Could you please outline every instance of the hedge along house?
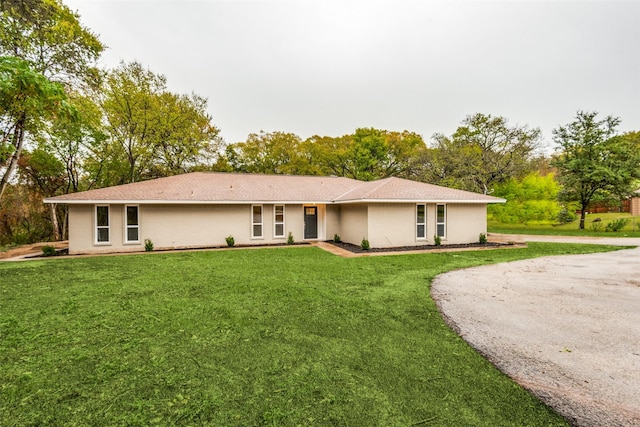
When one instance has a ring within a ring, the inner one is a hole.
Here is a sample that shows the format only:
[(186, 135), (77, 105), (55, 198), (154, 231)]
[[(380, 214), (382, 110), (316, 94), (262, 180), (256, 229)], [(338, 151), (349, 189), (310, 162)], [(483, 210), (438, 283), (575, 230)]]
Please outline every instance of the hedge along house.
[(341, 177), (270, 175), (195, 172), (186, 174), (47, 198), (44, 203), (69, 204), (69, 254), (123, 252), (144, 250), (144, 239), (151, 239), (156, 249), (212, 247), (225, 245), (226, 236), (233, 236), (237, 245), (253, 245), (286, 243), (290, 232), (295, 241), (328, 240), (339, 234), (342, 241), (359, 245), (365, 237), (373, 248), (425, 245), (434, 245), (434, 236), (439, 236), (443, 245), (478, 242), (480, 233), (486, 233), (486, 208), (488, 203), (502, 203), (505, 199), (392, 177), (368, 182)]

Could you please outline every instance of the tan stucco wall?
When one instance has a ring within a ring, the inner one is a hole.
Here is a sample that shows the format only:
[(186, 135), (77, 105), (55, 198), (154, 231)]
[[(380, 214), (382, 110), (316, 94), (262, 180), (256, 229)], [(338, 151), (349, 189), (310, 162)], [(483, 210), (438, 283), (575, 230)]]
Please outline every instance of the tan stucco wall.
[(69, 253), (74, 254), (92, 252), (114, 252), (114, 248), (118, 248), (117, 251), (140, 250), (141, 245), (124, 245), (123, 214), (124, 205), (110, 205), (110, 243), (95, 244), (95, 205), (69, 205)]
[(368, 231), (367, 205), (361, 204), (350, 204), (348, 205), (340, 205), (340, 215), (341, 221), (339, 234), (342, 241), (356, 245), (360, 245), (363, 238), (369, 239)]
[(377, 248), (421, 245), (428, 244), (428, 240), (416, 240), (416, 204), (411, 203), (393, 204), (389, 203), (387, 204), (371, 204), (368, 209), (369, 215), (368, 234), (371, 247)]
[(294, 240), (297, 242), (303, 241), (304, 224), (303, 209), (302, 205), (285, 205), (285, 236), (288, 236), (289, 231), (293, 234)]
[(93, 244), (93, 213), (94, 205), (69, 205), (68, 218), (69, 230), (68, 228), (69, 238), (69, 254), (83, 253), (90, 251), (96, 251), (97, 249)]
[[(447, 232), (446, 238), (441, 242), (444, 244), (461, 244), (478, 242), (480, 233), (486, 233), (486, 224), (487, 220), (486, 215), (486, 205), (482, 204), (447, 204), (446, 221)], [(432, 216), (434, 226), (435, 228), (435, 210)]]
[(325, 240), (330, 240), (334, 238), (335, 234), (340, 234), (341, 232), (340, 226), (341, 222), (341, 211), (340, 206), (336, 205), (326, 205), (326, 231)]
[(304, 227), (302, 205), (285, 205), (285, 236), (276, 238), (274, 234), (274, 204), (263, 204), (263, 238), (251, 238), (251, 205), (139, 205), (140, 244), (124, 244), (124, 205), (111, 204), (110, 209), (110, 242), (106, 244), (95, 244), (95, 205), (69, 205), (69, 252), (73, 254), (88, 253), (137, 251), (144, 250), (144, 239), (150, 239), (156, 249), (215, 246), (224, 246), (226, 236), (233, 235), (236, 245), (283, 243), (287, 241), (288, 232), (291, 231), (296, 241), (302, 241)]
[[(295, 241), (303, 241), (304, 231), (303, 205), (285, 205), (285, 237), (274, 238), (274, 204), (263, 204), (263, 238), (251, 239), (251, 205), (139, 205), (140, 243), (124, 244), (124, 205), (110, 205), (110, 242), (106, 244), (95, 244), (95, 205), (69, 205), (69, 229), (70, 253), (139, 251), (144, 249), (144, 239), (151, 239), (156, 249), (172, 248), (226, 246), (225, 237), (232, 235), (237, 245), (285, 243), (289, 232), (293, 234)], [(379, 204), (318, 205), (318, 240), (332, 239), (335, 234), (339, 234), (343, 241), (358, 245), (367, 237), (371, 246), (377, 248), (432, 244), (436, 226), (436, 204), (427, 204), (427, 240), (416, 240), (415, 203)], [(486, 233), (486, 204), (447, 204), (447, 235), (442, 241), (442, 245), (477, 242), (480, 233)]]
[[(150, 239), (157, 249), (179, 247), (224, 245), (226, 237), (230, 235), (234, 237), (236, 244), (246, 244), (251, 241), (251, 205), (142, 205), (140, 211), (141, 237)], [(268, 238), (272, 233), (270, 228), (272, 213), (268, 206), (263, 206), (263, 237)]]
[[(427, 225), (426, 240), (416, 238), (416, 203), (406, 203), (396, 204), (388, 203), (386, 204), (370, 204), (368, 208), (368, 229), (367, 234), (371, 247), (378, 248), (406, 246), (433, 245), (436, 228), (436, 204), (427, 204)], [(446, 204), (446, 236), (441, 241), (443, 245), (471, 243), (478, 242), (480, 233), (486, 233), (486, 205), (482, 204), (475, 205), (467, 204)], [(349, 243), (360, 244), (361, 237), (359, 241)]]

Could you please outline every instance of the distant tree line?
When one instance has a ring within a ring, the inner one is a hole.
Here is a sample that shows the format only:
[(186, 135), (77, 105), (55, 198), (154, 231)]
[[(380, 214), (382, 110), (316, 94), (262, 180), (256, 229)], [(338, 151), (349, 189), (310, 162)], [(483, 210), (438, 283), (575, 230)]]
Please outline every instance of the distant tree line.
[(81, 24), (79, 17), (59, 0), (0, 0), (0, 245), (66, 238), (67, 207), (42, 204), (44, 197), (133, 182), (199, 170), (273, 174), (331, 175), (366, 180), (397, 176), (476, 192), (508, 197), (509, 203), (494, 212), (506, 221), (520, 221), (557, 215), (561, 203), (578, 203), (584, 212), (586, 205), (600, 198), (622, 198), (633, 188), (640, 175), (640, 133), (616, 134), (619, 119), (610, 117), (598, 122), (596, 112), (578, 112), (575, 121), (553, 131), (559, 151), (550, 159), (540, 152), (540, 129), (508, 124), (507, 118), (478, 113), (465, 117), (453, 135), (434, 134), (429, 142), (415, 132), (362, 128), (343, 136), (313, 136), (304, 140), (295, 134), (278, 131), (250, 134), (245, 141), (225, 144), (207, 111), (207, 100), (195, 94), (179, 94), (168, 91), (166, 78), (135, 62), (122, 64), (106, 71), (95, 65), (105, 47), (95, 34)]

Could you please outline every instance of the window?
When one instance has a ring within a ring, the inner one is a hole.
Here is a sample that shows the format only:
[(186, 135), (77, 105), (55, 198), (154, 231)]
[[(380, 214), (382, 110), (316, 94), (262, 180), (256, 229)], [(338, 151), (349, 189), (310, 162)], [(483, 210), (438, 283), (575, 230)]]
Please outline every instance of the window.
[(284, 237), (285, 230), (284, 217), (284, 205), (274, 205), (274, 237)]
[(417, 204), (416, 207), (416, 239), (426, 239), (426, 204)]
[(436, 214), (436, 233), (438, 237), (446, 237), (446, 205), (437, 205)]
[(139, 223), (138, 206), (126, 206), (126, 228), (125, 243), (135, 243), (139, 242)]
[(109, 206), (96, 206), (96, 243), (110, 243), (109, 211)]
[(252, 205), (252, 238), (263, 238), (263, 226), (262, 209), (262, 205)]

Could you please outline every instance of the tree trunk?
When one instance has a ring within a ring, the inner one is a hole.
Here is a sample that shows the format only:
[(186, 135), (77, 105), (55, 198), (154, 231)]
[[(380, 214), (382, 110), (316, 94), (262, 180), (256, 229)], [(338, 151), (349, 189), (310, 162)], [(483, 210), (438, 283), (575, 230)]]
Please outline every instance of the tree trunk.
[(9, 161), (8, 167), (5, 172), (0, 181), (0, 200), (16, 167), (22, 151), (24, 139), (24, 130), (25, 118), (23, 115), (18, 121), (14, 130), (13, 144), (15, 148), (14, 152)]
[(579, 227), (580, 230), (584, 230), (585, 227), (586, 211), (588, 204), (582, 203), (581, 208), (581, 213)]
[(61, 240), (60, 237), (59, 225), (57, 215), (56, 208), (57, 204), (51, 203), (49, 205), (50, 209), (50, 213), (52, 224), (54, 241), (58, 241)]
[(63, 212), (62, 232), (61, 235), (62, 240), (68, 240), (68, 205), (64, 207)]

